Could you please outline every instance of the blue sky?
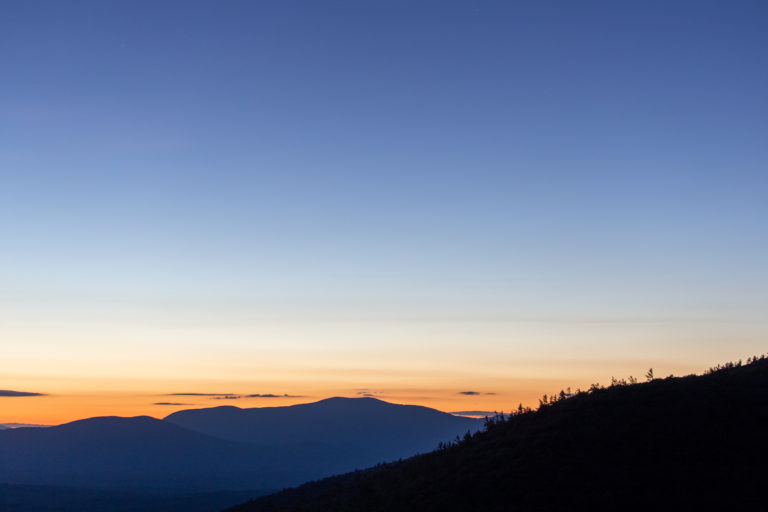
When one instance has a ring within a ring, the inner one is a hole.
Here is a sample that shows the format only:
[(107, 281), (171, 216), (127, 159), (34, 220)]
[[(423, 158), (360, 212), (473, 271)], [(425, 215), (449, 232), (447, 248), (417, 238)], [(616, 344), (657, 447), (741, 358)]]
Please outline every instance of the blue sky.
[[(123, 343), (148, 344), (136, 354), (161, 361), (192, 346), (222, 362), (209, 378), (228, 373), (227, 357), (287, 361), (310, 348), (335, 363), (357, 349), (365, 362), (401, 343), (426, 350), (382, 362), (381, 372), (412, 363), (475, 375), (507, 356), (512, 376), (527, 360), (589, 360), (584, 373), (599, 373), (606, 359), (621, 368), (650, 363), (680, 370), (753, 354), (765, 346), (768, 293), (768, 69), (765, 65), (767, 7), (761, 2), (4, 2), (0, 22), (0, 302), (4, 310), (3, 349), (16, 368), (7, 378), (32, 380), (72, 354), (95, 354), (87, 361), (117, 374)], [(562, 374), (566, 366), (538, 367), (539, 373)]]

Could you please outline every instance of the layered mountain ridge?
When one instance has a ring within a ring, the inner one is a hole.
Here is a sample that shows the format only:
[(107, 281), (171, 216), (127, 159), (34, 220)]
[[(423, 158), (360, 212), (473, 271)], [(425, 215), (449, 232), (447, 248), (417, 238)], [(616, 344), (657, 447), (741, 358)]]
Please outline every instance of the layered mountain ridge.
[(140, 491), (148, 490), (190, 492), (248, 489), (275, 489), (431, 450), (440, 442), (481, 426), (480, 422), (422, 407), (398, 405), (367, 398), (333, 398), (313, 403), (290, 406), (249, 409), (226, 407), (181, 411), (161, 420), (146, 416), (89, 418), (46, 428), (17, 428), (0, 431), (0, 484), (51, 486)]
[(316, 402), (285, 407), (268, 407), (243, 409), (231, 406), (179, 411), (166, 417), (166, 421), (185, 428), (224, 439), (255, 444), (281, 445), (312, 442), (335, 446), (347, 446), (355, 449), (355, 464), (361, 467), (433, 450), (437, 442), (450, 440), (458, 434), (478, 430), (483, 423), (479, 420), (456, 416), (421, 406), (393, 404), (373, 398), (351, 398), (335, 397)]

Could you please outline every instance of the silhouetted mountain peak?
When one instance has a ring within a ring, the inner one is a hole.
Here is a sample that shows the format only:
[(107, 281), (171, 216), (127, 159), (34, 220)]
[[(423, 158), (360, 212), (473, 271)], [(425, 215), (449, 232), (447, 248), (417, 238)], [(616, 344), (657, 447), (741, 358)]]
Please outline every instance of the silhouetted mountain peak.
[(352, 403), (356, 401), (364, 400), (364, 398), (356, 398), (337, 396), (326, 398), (313, 402), (309, 402), (315, 404), (333, 404)]
[(391, 403), (374, 397), (346, 397), (336, 396), (317, 401), (287, 406), (271, 406), (265, 407), (243, 408), (232, 406), (222, 406), (183, 410), (172, 413), (164, 419), (173, 423), (183, 424), (182, 418), (206, 415), (235, 415), (242, 414), (249, 415), (272, 414), (272, 413), (289, 415), (301, 411), (311, 411), (315, 413), (338, 414), (352, 414), (356, 412), (364, 412), (369, 413), (374, 412), (389, 413), (397, 411), (419, 414), (431, 414), (453, 416), (447, 413), (419, 405), (408, 405)]
[(170, 435), (177, 434), (181, 431), (187, 434), (195, 434), (170, 423), (148, 416), (123, 417), (117, 416), (105, 416), (79, 420), (48, 428), (53, 432), (61, 432), (91, 434), (100, 436), (109, 435), (122, 435), (128, 437), (137, 437), (152, 433), (156, 434), (163, 433)]
[(403, 407), (402, 405), (384, 401), (373, 397), (342, 397), (338, 396), (319, 400), (319, 401), (303, 404), (299, 404), (290, 407), (308, 407), (326, 410), (329, 412), (348, 412), (352, 413), (358, 411), (390, 410), (394, 408)]
[(164, 419), (188, 429), (224, 439), (263, 445), (283, 445), (299, 443), (321, 443), (351, 454), (350, 459), (358, 467), (386, 460), (391, 460), (434, 449), (438, 443), (480, 428), (482, 423), (478, 420), (463, 418), (421, 406), (393, 404), (373, 397), (341, 397), (337, 396), (314, 402), (284, 406), (241, 409), (220, 407), (177, 411)]
[(82, 419), (59, 425), (59, 427), (68, 426), (84, 426), (89, 425), (104, 426), (129, 424), (134, 425), (144, 425), (155, 424), (162, 421), (146, 415), (127, 417), (117, 416), (101, 416)]
[(374, 397), (348, 397), (336, 396), (317, 401), (316, 403), (367, 403), (365, 402), (371, 403), (375, 402), (385, 404), (392, 404)]

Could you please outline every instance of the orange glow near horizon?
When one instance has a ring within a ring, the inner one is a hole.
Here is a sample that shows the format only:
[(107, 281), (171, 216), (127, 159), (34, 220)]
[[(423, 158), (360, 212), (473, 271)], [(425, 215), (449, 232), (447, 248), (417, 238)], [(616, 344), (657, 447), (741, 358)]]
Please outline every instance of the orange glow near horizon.
[[(223, 295), (196, 302), (193, 298), (169, 298), (167, 303), (94, 294), (105, 299), (97, 303), (85, 296), (55, 299), (44, 307), (21, 301), (5, 301), (2, 308), (0, 389), (38, 393), (46, 396), (0, 396), (0, 423), (58, 424), (87, 417), (108, 415), (164, 417), (177, 409), (226, 405), (257, 407), (288, 405), (336, 396), (355, 397), (367, 392), (385, 401), (431, 407), (443, 411), (510, 411), (520, 403), (534, 407), (541, 395), (632, 375), (639, 378), (652, 366), (658, 376), (696, 374), (715, 364), (763, 353), (765, 326), (759, 322), (714, 322), (696, 318), (624, 317), (615, 312), (601, 316), (509, 317), (481, 315), (482, 303), (435, 290), (432, 296), (414, 302), (377, 299), (305, 299), (300, 294), (283, 302), (227, 302)], [(183, 396), (171, 393), (231, 393), (239, 396), (273, 394), (291, 397), (221, 399), (199, 395)], [(161, 402), (186, 405), (152, 405)]]
[[(306, 381), (285, 382), (268, 385), (264, 381), (220, 380), (205, 381), (157, 379), (149, 381), (106, 379), (63, 379), (66, 387), (49, 378), (42, 380), (28, 378), (11, 381), (14, 386), (22, 390), (35, 391), (31, 386), (41, 384), (49, 393), (43, 396), (19, 397), (0, 397), (1, 408), (0, 423), (59, 424), (94, 416), (133, 416), (146, 415), (161, 419), (177, 410), (232, 405), (242, 408), (284, 406), (312, 402), (335, 396), (355, 397), (368, 396), (393, 403), (420, 405), (447, 412), (470, 411), (509, 411), (521, 404), (534, 407), (543, 393), (550, 394), (569, 387), (573, 390), (586, 388), (593, 382), (607, 383), (611, 376), (599, 375), (591, 379), (581, 375), (574, 378), (501, 378), (495, 375), (485, 376), (479, 374), (462, 378), (443, 375), (438, 379), (433, 375), (418, 379), (403, 375), (363, 379), (356, 373), (316, 380), (313, 387)], [(637, 364), (634, 372), (614, 374), (619, 377), (633, 374), (640, 378), (644, 371)], [(684, 368), (678, 375), (702, 370)], [(280, 395), (273, 397), (248, 397), (253, 394)], [(349, 382), (368, 383), (362, 387), (352, 387)], [(210, 394), (236, 396), (232, 398), (215, 397)], [(657, 368), (657, 375), (664, 375), (664, 368)]]
[[(193, 397), (158, 395), (139, 395), (126, 393), (53, 395), (38, 397), (24, 397), (4, 398), (2, 415), (0, 423), (22, 423), (54, 425), (96, 416), (148, 416), (162, 418), (178, 410), (232, 405), (242, 408), (284, 406), (313, 402), (334, 396), (361, 397), (355, 392), (339, 393), (329, 392), (324, 394), (305, 395), (301, 397), (214, 399), (210, 397)], [(385, 391), (372, 397), (392, 403), (424, 406), (448, 412), (469, 411), (509, 411), (520, 403), (532, 406), (542, 393), (534, 389), (516, 391), (513, 397), (504, 393), (497, 393), (493, 395), (463, 396), (418, 396), (408, 397), (406, 393), (389, 392)], [(164, 401), (167, 405), (153, 405)]]
[[(555, 322), (498, 324), (426, 322), (361, 324), (329, 321), (257, 323), (245, 327), (224, 322), (198, 325), (164, 323), (87, 322), (85, 315), (74, 321), (74, 315), (67, 320), (36, 322), (34, 316), (3, 331), (13, 343), (4, 344), (0, 389), (40, 393), (45, 396), (0, 397), (0, 423), (58, 424), (88, 417), (149, 415), (160, 419), (179, 409), (220, 406), (259, 407), (291, 405), (336, 396), (357, 397), (366, 393), (393, 403), (422, 405), (444, 411), (510, 411), (519, 405), (536, 406), (538, 397), (571, 387), (584, 389), (594, 382), (608, 383), (611, 377), (642, 376), (652, 366), (658, 376), (696, 374), (717, 363), (759, 354), (763, 338), (760, 324), (750, 324), (742, 333), (738, 350), (723, 341), (731, 330), (699, 324), (686, 336), (678, 323), (638, 323), (630, 328), (624, 323)], [(282, 395), (274, 398), (217, 399), (202, 395), (171, 395), (175, 393), (230, 393), (234, 395)], [(176, 403), (185, 405), (152, 405), (159, 403)]]

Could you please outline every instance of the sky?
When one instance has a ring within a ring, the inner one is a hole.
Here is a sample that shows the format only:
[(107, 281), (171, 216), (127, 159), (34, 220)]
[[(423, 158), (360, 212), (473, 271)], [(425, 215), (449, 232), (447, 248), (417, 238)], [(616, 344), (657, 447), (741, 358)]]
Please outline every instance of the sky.
[(508, 410), (548, 392), (654, 371), (657, 376), (690, 374), (724, 362), (767, 352), (768, 300), (768, 5), (758, 1), (715, 2), (307, 1), (8, 1), (0, 5), (0, 389), (0, 421), (54, 424), (94, 415), (166, 415), (178, 409), (226, 404), (247, 407), (286, 405), (335, 396), (371, 396), (452, 411)]

